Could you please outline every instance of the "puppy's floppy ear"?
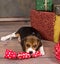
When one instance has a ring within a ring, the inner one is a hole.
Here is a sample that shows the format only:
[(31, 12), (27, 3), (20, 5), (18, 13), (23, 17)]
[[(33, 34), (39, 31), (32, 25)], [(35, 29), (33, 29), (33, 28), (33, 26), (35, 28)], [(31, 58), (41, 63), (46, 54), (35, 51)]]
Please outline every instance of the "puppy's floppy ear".
[(21, 43), (23, 51), (25, 52), (26, 50), (25, 46), (26, 38), (25, 38), (21, 40)]
[(42, 45), (41, 40), (39, 39), (37, 39), (38, 46), (36, 50), (38, 50)]

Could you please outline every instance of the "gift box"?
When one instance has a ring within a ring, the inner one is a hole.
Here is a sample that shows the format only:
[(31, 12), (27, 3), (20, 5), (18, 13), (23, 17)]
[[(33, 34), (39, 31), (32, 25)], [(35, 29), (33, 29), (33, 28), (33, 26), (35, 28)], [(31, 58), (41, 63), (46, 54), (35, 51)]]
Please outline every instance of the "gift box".
[(52, 0), (36, 0), (36, 10), (41, 10), (45, 11), (43, 10), (48, 11), (52, 11), (52, 4), (53, 6)]
[(54, 12), (57, 14), (55, 15), (60, 15), (60, 5), (54, 5)]
[(56, 15), (56, 19), (54, 27), (54, 42), (59, 42), (60, 38), (60, 16)]
[(41, 35), (43, 39), (53, 41), (54, 37), (53, 34), (54, 36), (54, 27), (55, 17), (55, 13), (51, 12), (45, 12), (33, 10), (32, 9), (30, 17), (31, 21), (31, 23), (32, 27), (33, 27), (40, 32)]
[(57, 42), (57, 43), (54, 48), (55, 48), (55, 54), (56, 60), (57, 58), (60, 62), (60, 42)]

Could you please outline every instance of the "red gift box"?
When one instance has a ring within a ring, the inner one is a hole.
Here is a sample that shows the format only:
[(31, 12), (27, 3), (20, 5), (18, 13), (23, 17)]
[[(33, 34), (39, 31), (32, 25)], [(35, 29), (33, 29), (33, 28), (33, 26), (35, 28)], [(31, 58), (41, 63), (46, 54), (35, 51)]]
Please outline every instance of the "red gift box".
[(43, 39), (53, 41), (53, 40), (54, 36), (53, 38), (54, 32), (54, 27), (55, 17), (55, 13), (51, 12), (46, 12), (40, 11), (32, 10), (30, 14), (32, 15), (30, 15), (31, 23), (32, 27), (38, 30), (40, 33)]

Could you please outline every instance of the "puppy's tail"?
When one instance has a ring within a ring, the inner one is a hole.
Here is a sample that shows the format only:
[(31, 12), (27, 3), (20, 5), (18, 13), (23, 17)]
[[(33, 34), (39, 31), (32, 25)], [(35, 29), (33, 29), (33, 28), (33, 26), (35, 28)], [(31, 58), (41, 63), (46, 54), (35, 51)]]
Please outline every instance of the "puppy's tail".
[(12, 39), (12, 37), (16, 37), (15, 33), (17, 32), (14, 32), (14, 33), (1, 37), (1, 41), (5, 41), (9, 39)]

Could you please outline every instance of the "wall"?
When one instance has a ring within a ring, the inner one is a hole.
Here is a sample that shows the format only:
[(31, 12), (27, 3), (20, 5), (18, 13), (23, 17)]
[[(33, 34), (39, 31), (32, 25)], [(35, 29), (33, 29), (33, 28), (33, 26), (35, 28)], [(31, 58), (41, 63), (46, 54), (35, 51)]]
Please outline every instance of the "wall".
[(30, 10), (33, 9), (34, 9), (35, 5), (35, 0), (0, 0), (0, 17), (29, 17), (30, 13)]

